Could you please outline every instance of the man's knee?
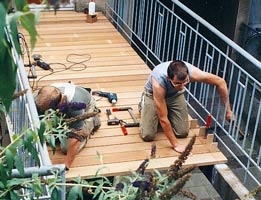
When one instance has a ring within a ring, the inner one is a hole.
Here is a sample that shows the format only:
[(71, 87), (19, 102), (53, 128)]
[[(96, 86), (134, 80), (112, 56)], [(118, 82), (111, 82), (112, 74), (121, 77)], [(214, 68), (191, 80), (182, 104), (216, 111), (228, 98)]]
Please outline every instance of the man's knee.
[(150, 142), (154, 140), (155, 136), (153, 135), (143, 135), (140, 137), (144, 140), (142, 141), (149, 142)]
[(179, 130), (175, 131), (174, 129), (175, 136), (178, 138), (186, 138), (188, 136), (189, 130), (190, 129), (182, 129), (184, 130)]
[(141, 125), (140, 130), (140, 135), (143, 141), (150, 142), (154, 140), (155, 136), (155, 134), (151, 134), (154, 132), (152, 131), (144, 131), (143, 127)]

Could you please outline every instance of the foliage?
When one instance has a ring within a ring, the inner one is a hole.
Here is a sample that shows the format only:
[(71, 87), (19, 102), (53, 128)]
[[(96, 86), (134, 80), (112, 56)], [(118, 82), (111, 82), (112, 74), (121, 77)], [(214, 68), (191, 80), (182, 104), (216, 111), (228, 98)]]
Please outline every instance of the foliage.
[[(197, 199), (191, 192), (187, 191), (183, 191), (182, 188), (191, 175), (189, 172), (195, 168), (191, 167), (182, 169), (182, 164), (184, 163), (191, 151), (193, 145), (195, 141), (195, 135), (187, 146), (185, 150), (174, 163), (174, 164), (170, 166), (167, 172), (162, 174), (159, 170), (153, 170), (153, 172), (149, 172), (145, 173), (145, 169), (149, 164), (149, 159), (145, 159), (138, 168), (133, 174), (132, 176), (121, 177), (121, 179), (117, 184), (114, 191), (108, 191), (107, 193), (102, 191), (100, 195), (103, 195), (103, 199), (105, 197), (111, 199), (137, 199), (141, 200), (142, 199), (155, 200), (159, 199), (166, 200), (170, 199), (174, 196), (179, 193), (187, 196), (192, 199)], [(152, 158), (155, 157), (155, 146), (152, 146), (152, 151), (153, 155), (151, 155)]]
[[(25, 130), (19, 134), (14, 134), (12, 141), (7, 147), (1, 149), (0, 154), (0, 174), (2, 178), (0, 181), (0, 199), (25, 199), (34, 197), (38, 197), (44, 194), (43, 185), (47, 186), (53, 199), (57, 199), (62, 186), (69, 187), (68, 199), (84, 199), (84, 193), (90, 193), (93, 198), (106, 199), (168, 199), (178, 193), (190, 176), (188, 172), (194, 168), (181, 169), (191, 150), (196, 137), (193, 137), (186, 149), (179, 157), (163, 176), (157, 169), (152, 172), (145, 173), (145, 170), (149, 163), (149, 159), (145, 159), (138, 168), (131, 176), (126, 176), (114, 186), (111, 180), (106, 177), (98, 177), (98, 173), (87, 180), (83, 180), (79, 177), (70, 183), (62, 183), (57, 171), (54, 170), (52, 178), (44, 179), (38, 174), (33, 173), (31, 178), (25, 178), (25, 167), (23, 162), (24, 158), (19, 157), (19, 150), (26, 152), (32, 156), (38, 165), (40, 165), (39, 158), (35, 146), (36, 142), (40, 141), (40, 144), (44, 144), (47, 140), (55, 153), (56, 147), (55, 141), (64, 137), (69, 130), (67, 125), (71, 121), (66, 121), (65, 116), (60, 114), (58, 110), (52, 110), (50, 109), (42, 116), (39, 129), (36, 132), (30, 129)], [(21, 178), (14, 178), (12, 173), (13, 169), (17, 169)], [(156, 153), (156, 146), (152, 145), (151, 158), (154, 158)], [(194, 197), (190, 192), (186, 191), (184, 194)], [(22, 194), (21, 189), (28, 191)]]
[[(0, 156), (0, 173), (1, 177), (0, 184), (0, 199), (19, 199), (19, 190), (22, 188), (26, 188), (27, 184), (32, 184), (33, 188), (36, 188), (38, 187), (34, 174), (33, 179), (34, 180), (18, 179), (12, 177), (12, 170), (17, 169), (21, 176), (24, 177), (24, 168), (25, 168), (23, 160), (19, 154), (19, 150), (23, 149), (23, 151), (28, 151), (34, 159), (39, 166), (40, 162), (39, 160), (38, 153), (35, 147), (36, 142), (38, 137), (37, 133), (29, 129), (25, 129), (21, 134), (16, 134), (13, 136), (12, 141), (9, 145), (1, 149)], [(35, 189), (36, 195), (38, 190)]]
[(35, 20), (35, 15), (30, 11), (26, 0), (15, 0), (16, 9), (16, 13), (12, 13), (11, 2), (6, 0), (0, 2), (0, 14), (1, 12), (0, 19), (0, 50), (1, 48), (0, 55), (0, 99), (3, 103), (8, 112), (10, 104), (11, 103), (13, 94), (16, 88), (16, 74), (17, 66), (14, 60), (12, 52), (15, 49), (19, 54), (20, 52), (19, 42), (18, 35), (17, 24), (19, 24), (29, 33), (30, 37), (31, 47), (33, 48), (35, 44), (37, 34), (35, 26), (36, 21)]
[(260, 196), (261, 192), (261, 185), (258, 186), (251, 191), (250, 190), (249, 194), (245, 195), (242, 200), (251, 200), (255, 198), (256, 196), (257, 198), (258, 193)]
[[(94, 196), (92, 198), (107, 199), (169, 199), (178, 193), (180, 193), (192, 199), (197, 199), (191, 192), (181, 190), (184, 185), (191, 175), (187, 173), (194, 169), (193, 167), (186, 168), (182, 168), (182, 164), (184, 163), (191, 151), (196, 138), (194, 136), (184, 151), (175, 162), (171, 165), (166, 173), (162, 175), (159, 171), (155, 170), (152, 172), (145, 173), (146, 168), (149, 164), (149, 159), (145, 159), (137, 169), (131, 176), (125, 176), (114, 186), (108, 178), (104, 177), (100, 177), (97, 179), (97, 176), (89, 177), (87, 182), (79, 177), (71, 183), (66, 185), (71, 187), (68, 197), (70, 199), (83, 199), (83, 191), (86, 191)], [(69, 131), (68, 124), (71, 120), (66, 119), (64, 115), (60, 115), (58, 110), (48, 110), (42, 118), (39, 132), (43, 139), (42, 140), (46, 139), (51, 146), (54, 153), (56, 148), (55, 142), (58, 138), (62, 142), (62, 138), (67, 136), (65, 134)], [(151, 151), (151, 157), (152, 159), (156, 157), (156, 145), (153, 143)], [(90, 182), (92, 178), (96, 178)]]

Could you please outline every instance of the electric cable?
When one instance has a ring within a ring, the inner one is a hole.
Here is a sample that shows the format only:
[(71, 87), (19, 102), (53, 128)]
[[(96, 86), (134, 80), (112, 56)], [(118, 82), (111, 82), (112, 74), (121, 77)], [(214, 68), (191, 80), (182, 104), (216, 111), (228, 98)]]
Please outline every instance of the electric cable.
[(25, 67), (29, 67), (29, 70), (27, 75), (28, 77), (32, 77), (33, 79), (33, 85), (36, 77), (35, 72), (35, 66), (33, 66), (31, 60), (30, 55), (30, 51), (28, 45), (24, 36), (22, 33), (18, 33), (19, 43), (20, 43), (21, 55), (23, 56), (22, 58), (24, 62), (24, 55), (27, 55), (28, 63), (29, 64), (24, 64)]
[[(49, 63), (50, 66), (59, 65), (65, 66), (64, 67), (64, 69), (56, 70), (55, 71), (53, 67), (48, 71), (52, 71), (50, 73), (45, 75), (40, 78), (35, 82), (35, 86), (32, 87), (33, 92), (34, 91), (38, 89), (38, 85), (39, 81), (40, 81), (45, 78), (53, 74), (58, 73), (69, 70), (74, 71), (82, 71), (86, 69), (87, 67), (88, 66), (84, 63), (90, 61), (91, 57), (91, 55), (89, 54), (78, 54), (72, 53), (74, 54), (68, 54), (66, 58), (66, 60), (69, 64), (70, 63), (72, 64), (68, 66), (66, 64), (58, 62), (56, 63)], [(72, 60), (71, 56), (82, 57), (88, 57), (78, 62)], [(81, 65), (80, 69), (75, 67), (79, 65)]]
[[(36, 80), (35, 70), (36, 64), (32, 64), (30, 57), (30, 51), (24, 36), (22, 33), (19, 33), (19, 39), (21, 39), (20, 45), (21, 47), (21, 53), (23, 56), (23, 61), (24, 59), (24, 55), (27, 54), (28, 61), (28, 65), (24, 65), (30, 67), (29, 71), (28, 72), (28, 77), (32, 77), (34, 79), (33, 80), (29, 82), (31, 89), (34, 91), (38, 89), (38, 83), (43, 79), (53, 74), (62, 72), (67, 70), (78, 71), (82, 71), (86, 69), (87, 67), (87, 65), (85, 63), (91, 60), (91, 55), (89, 54), (79, 54), (75, 53), (69, 54), (66, 56), (66, 60), (69, 64), (68, 66), (65, 64), (60, 62), (54, 63), (49, 63), (50, 69), (47, 69), (51, 72), (50, 73), (43, 76), (36, 81), (35, 78)], [(55, 65), (61, 65), (65, 68), (58, 70), (54, 70), (54, 67), (50, 67)], [(76, 58), (77, 60), (82, 59), (79, 62), (72, 60)], [(80, 64), (80, 67), (76, 67), (79, 66)]]

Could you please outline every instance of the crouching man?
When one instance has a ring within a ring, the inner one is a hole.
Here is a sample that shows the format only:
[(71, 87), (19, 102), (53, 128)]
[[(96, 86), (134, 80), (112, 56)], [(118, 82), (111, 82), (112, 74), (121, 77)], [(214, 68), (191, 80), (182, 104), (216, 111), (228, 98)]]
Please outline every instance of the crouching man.
[[(94, 98), (91, 95), (85, 88), (68, 83), (59, 83), (46, 86), (42, 87), (38, 92), (35, 98), (35, 101), (38, 112), (39, 115), (44, 114), (45, 111), (49, 109), (59, 109), (59, 111), (66, 115), (66, 118), (70, 118), (83, 115), (85, 113), (91, 113), (97, 111), (96, 103)], [(91, 133), (97, 130), (101, 125), (99, 117), (96, 115), (87, 119), (79, 120), (69, 124), (69, 127), (71, 131), (67, 136), (68, 137), (63, 137), (63, 142), (61, 142), (61, 149), (64, 154), (66, 154), (65, 163), (67, 169), (69, 169), (78, 152), (84, 147)]]
[(153, 141), (157, 132), (158, 122), (159, 121), (161, 126), (171, 145), (174, 150), (181, 153), (185, 150), (185, 145), (179, 144), (177, 138), (183, 138), (188, 136), (189, 129), (188, 124), (188, 112), (184, 94), (186, 85), (192, 82), (201, 82), (216, 86), (218, 91), (221, 96), (223, 104), (227, 104), (226, 115), (226, 120), (233, 120), (234, 117), (230, 105), (227, 85), (224, 79), (216, 75), (203, 71), (189, 63), (177, 60), (178, 61), (172, 61), (161, 63), (155, 67), (149, 76), (145, 85), (145, 89), (142, 95), (141, 102), (139, 103), (139, 107), (141, 114), (141, 136), (144, 141)]

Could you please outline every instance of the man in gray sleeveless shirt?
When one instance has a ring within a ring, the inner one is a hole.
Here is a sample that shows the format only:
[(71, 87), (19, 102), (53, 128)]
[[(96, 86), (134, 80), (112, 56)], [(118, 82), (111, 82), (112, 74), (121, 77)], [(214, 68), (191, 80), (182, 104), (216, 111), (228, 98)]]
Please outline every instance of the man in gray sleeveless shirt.
[[(203, 82), (216, 86), (222, 98), (222, 101), (225, 106), (228, 96), (228, 92), (227, 85), (224, 79), (211, 73), (205, 72), (194, 66), (186, 62), (180, 61), (168, 61), (160, 64), (156, 66), (148, 77), (139, 107), (141, 112), (141, 136), (144, 141), (150, 141), (154, 140), (155, 135), (157, 132), (158, 120), (163, 130), (174, 150), (181, 153), (185, 150), (185, 145), (179, 144), (177, 138), (182, 138), (187, 137), (189, 130), (187, 105), (186, 104), (184, 95), (185, 87), (189, 82)], [(232, 117), (232, 113), (229, 101), (226, 113), (226, 117), (228, 121)]]

